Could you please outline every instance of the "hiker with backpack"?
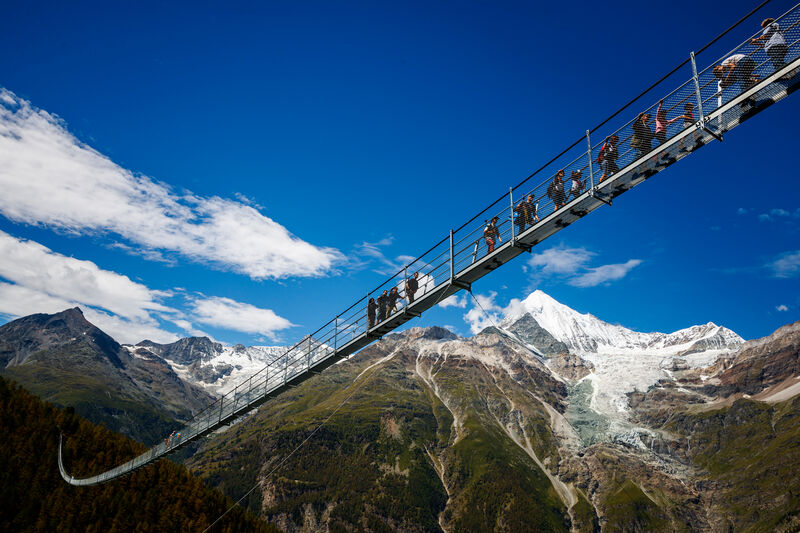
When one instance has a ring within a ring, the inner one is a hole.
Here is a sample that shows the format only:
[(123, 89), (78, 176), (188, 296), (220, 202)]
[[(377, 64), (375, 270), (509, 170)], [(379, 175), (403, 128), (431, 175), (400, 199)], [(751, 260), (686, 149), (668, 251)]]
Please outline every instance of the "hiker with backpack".
[(547, 191), (547, 195), (554, 203), (554, 210), (557, 210), (564, 206), (566, 199), (564, 189), (563, 178), (565, 173), (563, 169), (557, 172), (556, 175), (551, 183), (548, 187)]
[(496, 224), (500, 219), (496, 216), (491, 219), (491, 222), (485, 225), (483, 233), (483, 237), (488, 249), (487, 254), (493, 252), (496, 244), (502, 241)]
[(774, 67), (774, 71), (778, 71), (786, 65), (785, 58), (788, 52), (788, 49), (783, 31), (778, 24), (773, 18), (767, 18), (762, 22), (761, 26), (764, 30), (761, 36), (751, 40), (751, 44), (764, 48), (767, 55), (772, 62)]
[(619, 171), (619, 169), (616, 162), (619, 156), (617, 145), (619, 141), (617, 134), (612, 134), (611, 136), (607, 137), (599, 152), (597, 160), (601, 167), (602, 171), (602, 175), (599, 182), (601, 182), (614, 173)]
[(652, 115), (641, 111), (632, 125), (633, 134), (630, 140), (630, 147), (636, 150), (636, 159), (640, 158), (652, 149), (652, 141), (654, 134), (648, 124)]

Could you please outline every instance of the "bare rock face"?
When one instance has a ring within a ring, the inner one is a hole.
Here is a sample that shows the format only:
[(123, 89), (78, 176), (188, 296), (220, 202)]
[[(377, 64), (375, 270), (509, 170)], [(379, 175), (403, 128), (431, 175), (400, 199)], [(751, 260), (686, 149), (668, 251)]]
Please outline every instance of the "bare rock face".
[(506, 329), (518, 336), (523, 342), (531, 345), (544, 356), (555, 356), (567, 351), (567, 346), (562, 342), (557, 340), (546, 330), (542, 327), (530, 313), (526, 313)]
[(745, 343), (732, 359), (728, 361), (724, 370), (717, 375), (719, 385), (709, 385), (706, 392), (728, 397), (734, 393), (756, 394), (771, 386), (779, 384), (800, 374), (800, 320), (777, 330), (772, 335)]
[(562, 352), (557, 356), (550, 359), (548, 366), (558, 375), (565, 379), (573, 382), (577, 381), (590, 374), (594, 367), (591, 362), (585, 361), (578, 356), (567, 352)]

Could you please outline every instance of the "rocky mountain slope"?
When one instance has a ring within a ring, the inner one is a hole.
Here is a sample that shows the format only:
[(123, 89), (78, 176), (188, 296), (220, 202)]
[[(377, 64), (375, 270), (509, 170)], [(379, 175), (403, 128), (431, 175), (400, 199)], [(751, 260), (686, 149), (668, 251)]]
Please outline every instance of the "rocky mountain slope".
[(145, 339), (130, 350), (147, 350), (168, 362), (174, 371), (184, 380), (202, 388), (215, 395), (225, 394), (254, 374), (285, 353), (288, 348), (280, 346), (254, 346), (246, 347), (240, 344), (229, 346), (214, 342), (206, 337), (192, 337), (182, 339), (170, 344), (158, 344)]
[[(790, 475), (800, 464), (800, 322), (784, 327), (767, 337), (745, 343), (736, 333), (711, 323), (670, 333), (640, 333), (578, 313), (537, 291), (497, 325), (466, 339), (441, 328), (414, 328), (389, 336), (267, 403), (252, 416), (205, 441), (187, 463), (194, 472), (236, 500), (255, 486), (243, 505), (286, 531), (437, 531), (797, 531), (800, 524), (800, 482)], [(211, 388), (228, 386), (282, 352), (220, 345), (204, 338), (189, 338), (166, 346), (148, 342), (122, 348), (73, 311), (53, 315), (35, 315), (0, 327), (0, 360), (5, 372), (31, 377), (68, 376), (64, 387), (43, 389), (45, 394), (81, 395), (99, 383), (131, 381), (137, 388), (127, 399), (142, 406), (174, 394), (160, 382), (185, 376)], [(76, 364), (89, 370), (82, 381), (68, 372)], [(160, 376), (149, 384), (141, 375)]]
[(147, 443), (153, 443), (163, 438), (183, 420), (188, 420), (194, 411), (201, 409), (214, 399), (211, 395), (179, 378), (167, 362), (148, 351), (126, 349), (86, 320), (78, 307), (54, 315), (38, 314), (18, 319), (0, 327), (0, 374), (19, 383), (40, 397), (57, 405), (73, 407), (77, 413), (94, 422)]
[[(800, 519), (800, 488), (792, 478), (787, 496), (783, 476), (800, 466), (800, 400), (796, 395), (799, 322), (764, 340), (745, 343), (733, 332), (711, 324), (669, 334), (641, 334), (557, 307), (558, 302), (531, 308), (472, 338), (460, 338), (441, 328), (412, 329), (385, 337), (356, 356), (266, 404), (256, 415), (209, 441), (187, 464), (208, 482), (236, 498), (257, 483), (247, 506), (287, 531), (335, 530), (362, 523), (365, 529), (472, 531), (500, 530), (645, 531), (795, 531)], [(563, 320), (539, 323), (537, 315), (558, 316)], [(563, 328), (564, 323), (583, 325), (582, 330)], [(757, 474), (757, 492), (748, 486)], [(562, 334), (571, 330), (579, 339)], [(590, 341), (589, 330), (599, 335)]]

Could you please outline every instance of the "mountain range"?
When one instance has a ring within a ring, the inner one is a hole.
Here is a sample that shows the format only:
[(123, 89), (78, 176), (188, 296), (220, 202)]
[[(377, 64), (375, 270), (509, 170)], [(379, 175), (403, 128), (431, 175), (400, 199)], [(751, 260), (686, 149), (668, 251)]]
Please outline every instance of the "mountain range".
[[(800, 525), (800, 482), (783, 474), (797, 469), (800, 458), (800, 322), (786, 326), (767, 337), (747, 342), (729, 329), (709, 323), (669, 333), (641, 333), (577, 312), (538, 291), (513, 305), (502, 320), (473, 337), (461, 337), (443, 328), (413, 328), (389, 335), (350, 358), (263, 405), (255, 414), (202, 442), (185, 464), (208, 483), (236, 500), (255, 487), (242, 504), (285, 531), (390, 530), (417, 531), (555, 530), (590, 531), (795, 531)], [(67, 354), (73, 371), (83, 364), (109, 390), (108, 380), (130, 380), (141, 405), (153, 409), (159, 399), (225, 392), (283, 352), (280, 347), (227, 347), (206, 338), (188, 338), (165, 346), (147, 341), (125, 347), (89, 328), (77, 309), (55, 315), (35, 315), (0, 326), (0, 373), (26, 376), (33, 391), (39, 372), (20, 372), (28, 365), (51, 366), (53, 376), (65, 368), (58, 361)], [(166, 391), (137, 377), (140, 367), (183, 386)], [(82, 381), (63, 388), (61, 405), (81, 396)]]

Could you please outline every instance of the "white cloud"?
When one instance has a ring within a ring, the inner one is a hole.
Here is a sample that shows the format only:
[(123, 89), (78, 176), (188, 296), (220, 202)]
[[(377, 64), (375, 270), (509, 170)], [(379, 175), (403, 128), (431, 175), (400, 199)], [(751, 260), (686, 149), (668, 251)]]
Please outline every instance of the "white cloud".
[(218, 197), (201, 197), (188, 192), (179, 195), (167, 185), (122, 168), (103, 155), (76, 139), (61, 120), (0, 88), (0, 192), (0, 213), (16, 222), (45, 226), (69, 233), (116, 235), (139, 248), (145, 256), (154, 252), (175, 253), (187, 258), (244, 274), (254, 279), (279, 278), (294, 276), (320, 276), (329, 272), (344, 258), (338, 250), (312, 245), (294, 236), (284, 227), (246, 203)]
[(441, 301), (438, 305), (443, 308), (455, 307), (456, 308), (466, 308), (468, 301), (467, 294), (455, 294)]
[(16, 318), (36, 313), (43, 313), (54, 314), (75, 307), (80, 307), (87, 320), (121, 343), (134, 343), (147, 339), (162, 343), (168, 343), (177, 340), (178, 336), (173, 333), (159, 328), (156, 321), (151, 318), (142, 319), (136, 318), (128, 319), (113, 315), (93, 309), (78, 301), (67, 300), (23, 286), (0, 282), (0, 315)]
[(780, 278), (789, 278), (800, 274), (800, 251), (795, 251), (793, 252), (787, 252), (774, 261), (767, 265), (768, 269), (772, 270), (774, 276)]
[(492, 291), (487, 295), (474, 295), (480, 305), (473, 305), (471, 309), (463, 316), (469, 326), (471, 333), (476, 334), (488, 327), (499, 323), (502, 319), (504, 315), (504, 309), (497, 305), (495, 301), (497, 293)]
[(275, 332), (292, 327), (293, 324), (284, 318), (277, 315), (271, 310), (259, 308), (252, 305), (240, 302), (224, 297), (195, 298), (191, 303), (194, 317), (197, 321), (208, 325), (247, 333), (260, 334), (270, 338), (275, 338)]
[(127, 319), (147, 320), (152, 312), (174, 312), (159, 302), (171, 294), (164, 291), (155, 291), (122, 275), (98, 268), (94, 263), (65, 256), (54, 252), (36, 242), (19, 240), (0, 230), (0, 277), (15, 284), (64, 302), (79, 302), (83, 304), (102, 308)]
[(532, 255), (527, 264), (545, 275), (560, 274), (573, 274), (583, 268), (592, 258), (596, 254), (584, 248), (569, 248), (562, 246), (557, 246)]
[[(188, 296), (181, 290), (157, 291), (115, 272), (101, 269), (92, 262), (61, 255), (36, 242), (20, 240), (0, 231), (0, 281), (0, 303), (0, 314), (13, 318), (38, 313), (56, 313), (72, 307), (80, 307), (88, 320), (120, 342), (133, 344), (147, 338), (157, 342), (171, 342), (178, 339), (178, 335), (162, 328), (160, 321), (172, 322), (189, 335), (208, 336), (205, 332), (195, 327), (190, 319), (229, 330), (273, 336), (274, 332), (292, 326), (290, 322), (271, 311), (227, 298)], [(163, 303), (166, 299), (175, 299), (179, 293), (188, 302), (192, 312), (186, 313)]]
[(632, 269), (643, 262), (637, 259), (631, 259), (625, 263), (604, 265), (598, 267), (590, 268), (585, 272), (570, 280), (568, 284), (578, 287), (591, 287), (621, 279), (627, 275)]
[(761, 221), (768, 221), (778, 219), (780, 218), (795, 217), (795, 218), (800, 216), (800, 208), (796, 209), (793, 213), (784, 209), (780, 208), (773, 208), (767, 212), (758, 215), (758, 219)]
[(638, 259), (632, 259), (620, 264), (611, 264), (594, 267), (589, 266), (590, 262), (597, 254), (585, 248), (571, 248), (561, 245), (543, 251), (532, 256), (527, 263), (532, 272), (532, 277), (537, 281), (541, 278), (555, 276), (565, 280), (568, 284), (578, 287), (591, 287), (623, 278), (635, 267), (643, 262)]
[(780, 305), (776, 306), (776, 308), (777, 311), (782, 312), (788, 311), (788, 307), (785, 305)]

